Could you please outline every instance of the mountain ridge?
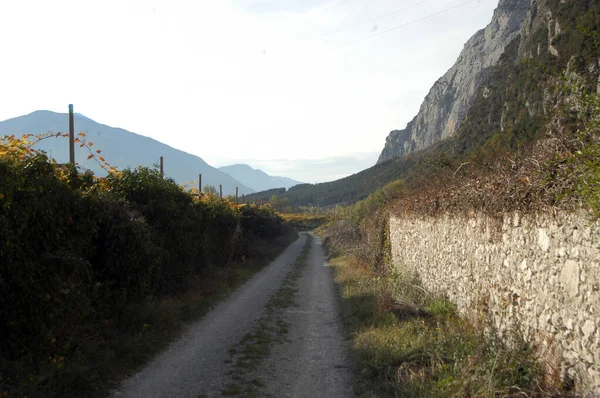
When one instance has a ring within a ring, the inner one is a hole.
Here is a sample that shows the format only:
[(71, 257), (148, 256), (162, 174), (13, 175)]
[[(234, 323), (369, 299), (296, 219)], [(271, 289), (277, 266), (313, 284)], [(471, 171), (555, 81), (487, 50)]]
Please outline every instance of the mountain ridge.
[(279, 176), (271, 176), (262, 170), (252, 168), (249, 164), (236, 164), (218, 167), (218, 170), (224, 172), (245, 185), (257, 191), (262, 191), (277, 188), (289, 188), (295, 185), (301, 184), (303, 183), (290, 178)]
[[(254, 190), (208, 164), (200, 157), (170, 146), (154, 139), (134, 132), (100, 123), (86, 116), (79, 114), (74, 114), (75, 132), (85, 132), (88, 139), (94, 143), (94, 148), (102, 149), (102, 154), (110, 164), (120, 169), (129, 167), (133, 168), (139, 166), (152, 167), (159, 162), (160, 156), (163, 156), (165, 175), (172, 178), (178, 183), (183, 185), (193, 180), (197, 184), (198, 174), (202, 174), (202, 183), (217, 186), (222, 185), (224, 194), (234, 194), (237, 186), (240, 193), (248, 194), (254, 192)], [(0, 121), (0, 135), (11, 134), (41, 134), (49, 132), (68, 132), (68, 114), (44, 110), (38, 110), (26, 115)], [(56, 139), (47, 139), (36, 144), (36, 148), (45, 151), (59, 162), (64, 163), (68, 161), (68, 145), (66, 140)], [(83, 149), (76, 146), (76, 161), (81, 167), (91, 170), (97, 175), (101, 175), (105, 173), (94, 160), (87, 159), (88, 153)]]

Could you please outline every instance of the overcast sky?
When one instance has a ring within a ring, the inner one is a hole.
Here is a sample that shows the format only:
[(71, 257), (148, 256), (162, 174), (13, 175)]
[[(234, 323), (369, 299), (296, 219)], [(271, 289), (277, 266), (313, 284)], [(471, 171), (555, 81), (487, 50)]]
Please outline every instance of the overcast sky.
[(218, 1), (171, 0), (33, 1), (0, 1), (0, 121), (42, 109), (66, 113), (68, 103), (74, 103), (76, 111), (98, 122), (142, 134), (197, 155), (213, 166), (244, 162), (269, 172), (309, 182), (328, 181), (351, 174), (374, 164), (390, 130), (403, 128), (413, 118), (430, 87), (454, 63), (467, 39), (489, 22), (498, 0), (332, 0), (240, 0)]

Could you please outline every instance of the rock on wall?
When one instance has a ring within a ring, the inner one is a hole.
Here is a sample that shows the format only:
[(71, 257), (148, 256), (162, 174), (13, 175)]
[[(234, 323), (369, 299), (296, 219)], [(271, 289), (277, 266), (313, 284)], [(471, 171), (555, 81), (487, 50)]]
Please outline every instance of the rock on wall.
[(413, 215), (392, 217), (390, 221), (390, 232), (394, 264), (398, 267), (406, 267), (417, 273), (427, 289), (443, 294), (456, 303), (462, 312), (474, 318), (485, 314), (502, 336), (518, 329), (528, 341), (533, 342), (541, 356), (552, 357), (560, 364), (561, 376), (567, 376), (589, 396), (600, 396), (600, 222), (590, 222), (588, 214), (580, 213), (543, 214), (523, 216), (517, 213), (505, 216), (502, 221), (482, 215), (426, 217)]

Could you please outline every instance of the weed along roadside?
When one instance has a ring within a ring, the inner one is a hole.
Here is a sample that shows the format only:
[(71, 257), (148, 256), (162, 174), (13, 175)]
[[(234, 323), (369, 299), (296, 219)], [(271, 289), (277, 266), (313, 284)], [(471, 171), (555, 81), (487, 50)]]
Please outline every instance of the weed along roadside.
[(579, 75), (565, 73), (554, 89), (561, 94), (560, 107), (543, 128), (545, 137), (512, 153), (512, 158), (490, 158), (482, 163), (469, 159), (438, 170), (432, 179), (395, 181), (342, 210), (342, 218), (317, 229), (327, 243), (346, 313), (346, 325), (353, 340), (353, 352), (361, 379), (357, 388), (367, 396), (372, 390), (383, 396), (549, 396), (598, 397), (600, 382), (598, 331), (598, 246), (600, 226), (599, 142), (600, 98), (594, 89), (585, 88)]
[(301, 253), (293, 265), (289, 273), (283, 281), (280, 288), (276, 291), (268, 302), (262, 315), (258, 321), (256, 327), (250, 333), (246, 334), (240, 342), (233, 346), (229, 350), (231, 357), (228, 361), (235, 365), (229, 374), (233, 382), (226, 386), (222, 392), (223, 396), (261, 396), (260, 389), (266, 382), (259, 377), (254, 377), (252, 370), (256, 369), (269, 354), (272, 345), (284, 341), (288, 332), (289, 324), (286, 320), (284, 314), (285, 310), (296, 305), (295, 298), (297, 291), (297, 281), (307, 264), (307, 260), (313, 239), (309, 234)]
[(349, 248), (358, 243), (340, 239), (343, 234), (334, 223), (318, 231), (325, 241), (341, 299), (344, 325), (352, 343), (351, 353), (354, 360), (356, 373), (355, 390), (358, 396), (365, 397), (380, 396), (399, 397), (510, 396), (541, 396), (557, 394), (556, 386), (546, 384), (544, 371), (537, 365), (533, 349), (515, 334), (512, 340), (502, 340), (484, 332), (484, 325), (473, 324), (459, 315), (454, 304), (423, 289), (412, 273), (374, 267)]

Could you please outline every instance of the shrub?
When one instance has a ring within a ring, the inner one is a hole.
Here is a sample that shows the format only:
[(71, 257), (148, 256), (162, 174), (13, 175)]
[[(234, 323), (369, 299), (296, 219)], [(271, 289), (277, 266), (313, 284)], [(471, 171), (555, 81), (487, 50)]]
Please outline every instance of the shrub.
[(269, 207), (240, 206), (212, 195), (205, 195), (198, 201), (171, 180), (161, 178), (155, 170), (140, 168), (121, 172), (111, 169), (107, 178), (97, 178), (88, 173), (80, 174), (68, 166), (59, 166), (43, 154), (28, 149), (28, 140), (5, 137), (0, 140), (0, 376), (0, 391), (14, 389), (23, 395), (65, 396), (65, 392), (80, 391), (81, 395), (101, 379), (98, 363), (110, 361), (106, 355), (99, 359), (95, 347), (104, 345), (122, 327), (126, 329), (131, 322), (121, 322), (130, 308), (145, 308), (168, 297), (184, 294), (192, 281), (205, 276), (209, 265), (225, 268), (235, 259), (256, 253), (258, 245), (283, 233), (281, 218)]

